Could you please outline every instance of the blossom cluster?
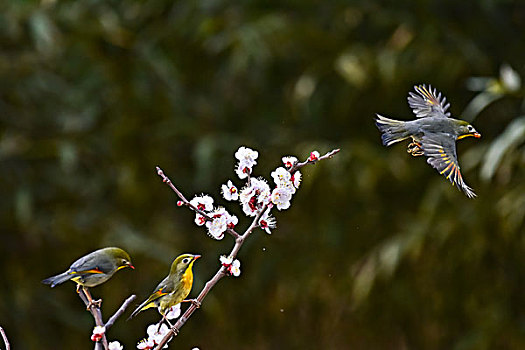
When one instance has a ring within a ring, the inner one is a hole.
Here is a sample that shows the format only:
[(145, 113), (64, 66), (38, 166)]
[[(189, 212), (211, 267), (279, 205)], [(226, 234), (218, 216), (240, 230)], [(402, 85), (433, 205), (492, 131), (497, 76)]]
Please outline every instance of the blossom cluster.
[[(169, 327), (163, 323), (160, 325), (157, 323), (148, 326), (147, 330), (148, 338), (144, 339), (137, 344), (137, 349), (142, 350), (149, 350), (153, 349), (160, 344), (162, 340), (169, 332)], [(180, 316), (181, 312), (180, 303), (170, 308), (165, 317), (169, 320), (177, 318)], [(165, 345), (164, 348), (168, 348), (168, 345)]]
[[(279, 210), (287, 210), (290, 206), (290, 201), (301, 183), (301, 175), (299, 171), (290, 172), (298, 162), (296, 157), (288, 156), (282, 158), (283, 165), (274, 170), (271, 174), (275, 187), (271, 188), (267, 181), (261, 177), (252, 177), (253, 167), (257, 164), (258, 152), (246, 147), (241, 147), (235, 152), (235, 157), (238, 161), (235, 171), (240, 180), (246, 179), (245, 185), (240, 191), (230, 179), (221, 186), (221, 192), (224, 199), (228, 201), (239, 201), (243, 213), (249, 217), (259, 217), (257, 224), (262, 229), (269, 234), (276, 226), (275, 218), (269, 213), (274, 206)], [(213, 238), (219, 240), (223, 238), (225, 232), (229, 229), (234, 229), (238, 222), (238, 218), (230, 213), (223, 207), (214, 207), (214, 201), (212, 197), (206, 194), (193, 197), (189, 204), (196, 210), (195, 223), (199, 226), (206, 226), (208, 235)], [(307, 160), (316, 161), (319, 156), (315, 150)]]
[(227, 272), (231, 275), (237, 277), (239, 276), (241, 272), (240, 267), (240, 261), (236, 259), (234, 261), (231, 257), (222, 255), (219, 259), (221, 263), (221, 265), (225, 267)]
[(189, 203), (198, 209), (195, 218), (195, 223), (199, 226), (205, 225), (208, 230), (207, 232), (210, 237), (219, 240), (224, 237), (224, 232), (229, 228), (234, 228), (238, 221), (237, 217), (227, 212), (225, 208), (221, 207), (213, 208), (213, 198), (208, 195), (195, 196)]

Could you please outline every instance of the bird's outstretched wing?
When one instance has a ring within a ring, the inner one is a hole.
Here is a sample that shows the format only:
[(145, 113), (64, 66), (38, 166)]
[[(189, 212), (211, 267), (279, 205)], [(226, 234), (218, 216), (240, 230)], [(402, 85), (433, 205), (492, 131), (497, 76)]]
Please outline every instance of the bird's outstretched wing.
[(421, 140), (422, 148), (426, 157), (427, 155), (427, 163), (436, 169), (439, 173), (443, 175), (454, 185), (455, 185), (464, 192), (467, 197), (472, 198), (476, 196), (472, 188), (469, 187), (464, 181), (461, 174), (456, 152), (456, 147), (455, 140), (451, 136), (443, 134), (437, 134), (439, 135), (426, 136), (428, 135), (423, 136)]
[(429, 85), (428, 90), (425, 85), (414, 86), (415, 91), (419, 94), (409, 92), (408, 102), (417, 118), (428, 117), (449, 117), (451, 113), (446, 112), (450, 105), (449, 103), (445, 103), (447, 99)]

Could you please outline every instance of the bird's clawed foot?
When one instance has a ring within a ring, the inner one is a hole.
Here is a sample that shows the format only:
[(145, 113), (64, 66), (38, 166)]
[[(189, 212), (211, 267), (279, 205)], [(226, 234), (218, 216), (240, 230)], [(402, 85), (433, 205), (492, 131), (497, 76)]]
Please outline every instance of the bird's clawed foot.
[(100, 308), (101, 307), (102, 299), (97, 300), (93, 300), (88, 288), (84, 286), (78, 285), (77, 286), (77, 293), (80, 293), (81, 288), (87, 298), (88, 302), (86, 308), (87, 311), (89, 311), (93, 305), (94, 306), (98, 308)]
[(407, 148), (407, 152), (413, 156), (422, 156), (424, 153), (421, 143), (415, 141), (411, 143), (410, 143)]
[(196, 299), (188, 299), (186, 300), (181, 301), (184, 302), (189, 302), (197, 308), (200, 308), (201, 306), (201, 302)]
[(185, 300), (183, 301), (187, 301), (189, 302), (198, 309), (199, 308), (200, 308), (202, 304), (201, 303), (201, 302), (196, 299), (187, 299), (189, 300)]
[(94, 300), (91, 299), (88, 304), (86, 308), (86, 310), (88, 310), (89, 311), (92, 306), (99, 308), (101, 307), (102, 299)]
[(157, 332), (160, 332), (160, 329), (163, 322), (166, 322), (169, 327), (169, 328), (173, 328), (173, 326), (170, 321), (169, 321), (165, 315), (162, 315), (162, 317), (160, 321), (158, 322), (157, 327)]

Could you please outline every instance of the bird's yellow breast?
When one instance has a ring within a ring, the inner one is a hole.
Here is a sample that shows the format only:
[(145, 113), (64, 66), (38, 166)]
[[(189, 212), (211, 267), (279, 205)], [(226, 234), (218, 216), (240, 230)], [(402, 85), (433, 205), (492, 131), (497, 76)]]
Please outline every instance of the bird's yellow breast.
[(186, 296), (188, 295), (192, 287), (193, 281), (193, 275), (191, 267), (192, 266), (188, 267), (182, 277), (181, 282), (181, 286), (184, 291), (187, 292)]

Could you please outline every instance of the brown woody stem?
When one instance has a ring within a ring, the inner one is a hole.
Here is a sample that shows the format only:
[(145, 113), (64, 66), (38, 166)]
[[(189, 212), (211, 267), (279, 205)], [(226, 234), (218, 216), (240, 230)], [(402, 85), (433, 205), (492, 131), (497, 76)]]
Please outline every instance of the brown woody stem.
[[(87, 307), (89, 307), (88, 311), (91, 313), (95, 321), (95, 325), (98, 326), (105, 327), (106, 331), (110, 328), (119, 317), (124, 313), (126, 309), (133, 301), (136, 297), (136, 295), (132, 295), (126, 299), (119, 309), (118, 309), (113, 316), (111, 316), (107, 323), (103, 322), (102, 314), (100, 308), (100, 306), (95, 303), (90, 302), (91, 297), (90, 297), (88, 288), (83, 287), (78, 290), (79, 296)], [(109, 346), (107, 341), (106, 334), (104, 334), (101, 340), (95, 343), (95, 350), (108, 350)]]
[(6, 334), (3, 328), (1, 326), (0, 328), (0, 332), (1, 334), (6, 347), (6, 350), (10, 350), (10, 345)]

